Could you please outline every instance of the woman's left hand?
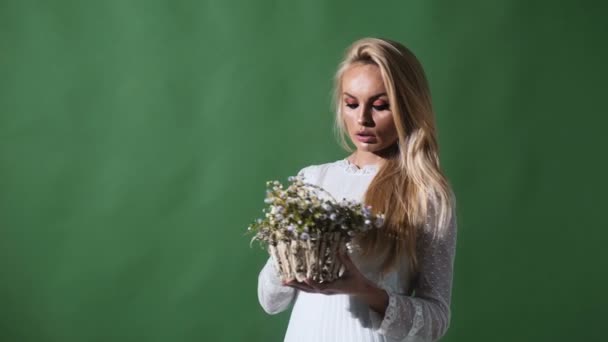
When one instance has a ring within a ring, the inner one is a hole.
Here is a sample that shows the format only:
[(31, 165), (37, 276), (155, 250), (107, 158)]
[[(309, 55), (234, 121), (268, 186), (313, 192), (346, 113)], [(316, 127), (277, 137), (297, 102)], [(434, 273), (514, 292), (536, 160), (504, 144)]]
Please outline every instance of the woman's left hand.
[(330, 283), (319, 283), (307, 277), (303, 282), (299, 282), (295, 279), (284, 283), (283, 284), (308, 293), (318, 293), (326, 295), (341, 294), (347, 294), (355, 296), (364, 301), (369, 307), (383, 316), (388, 305), (389, 297), (386, 291), (378, 287), (361, 273), (354, 264), (349, 256), (345, 251), (337, 254), (345, 267), (345, 271), (342, 277)]

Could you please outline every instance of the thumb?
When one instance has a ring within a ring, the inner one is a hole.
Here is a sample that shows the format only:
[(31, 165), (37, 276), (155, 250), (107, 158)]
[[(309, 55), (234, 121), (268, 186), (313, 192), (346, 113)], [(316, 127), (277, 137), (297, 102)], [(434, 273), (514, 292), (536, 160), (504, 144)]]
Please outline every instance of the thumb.
[(347, 248), (341, 248), (338, 254), (339, 259), (347, 270), (351, 270), (355, 269), (354, 265), (346, 249)]

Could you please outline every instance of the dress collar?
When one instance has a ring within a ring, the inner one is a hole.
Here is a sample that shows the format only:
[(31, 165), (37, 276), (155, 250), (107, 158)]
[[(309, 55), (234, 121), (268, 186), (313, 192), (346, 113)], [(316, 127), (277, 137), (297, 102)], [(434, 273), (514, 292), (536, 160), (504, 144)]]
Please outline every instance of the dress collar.
[(378, 165), (372, 164), (366, 165), (360, 168), (354, 164), (350, 162), (347, 158), (336, 161), (337, 165), (346, 172), (350, 174), (371, 174), (375, 173), (378, 169)]

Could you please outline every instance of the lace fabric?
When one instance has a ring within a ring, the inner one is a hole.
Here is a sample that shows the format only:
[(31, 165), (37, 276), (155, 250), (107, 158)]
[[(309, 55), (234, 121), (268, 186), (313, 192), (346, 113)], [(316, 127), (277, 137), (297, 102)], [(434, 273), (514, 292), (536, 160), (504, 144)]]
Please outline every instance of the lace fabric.
[(392, 336), (398, 340), (410, 341), (411, 340), (436, 341), (444, 335), (449, 327), (451, 316), (450, 308), (457, 229), (456, 223), (457, 219), (454, 212), (446, 235), (440, 239), (433, 239), (432, 235), (428, 230), (424, 230), (418, 240), (418, 247), (419, 269), (418, 280), (414, 287), (414, 296), (409, 296), (389, 293), (389, 304), (379, 330), (384, 334)]
[(378, 169), (378, 166), (372, 164), (366, 165), (362, 167), (361, 168), (356, 165), (352, 163), (347, 159), (345, 158), (346, 159), (337, 160), (336, 165), (341, 168), (346, 172), (352, 174), (371, 174), (375, 173)]

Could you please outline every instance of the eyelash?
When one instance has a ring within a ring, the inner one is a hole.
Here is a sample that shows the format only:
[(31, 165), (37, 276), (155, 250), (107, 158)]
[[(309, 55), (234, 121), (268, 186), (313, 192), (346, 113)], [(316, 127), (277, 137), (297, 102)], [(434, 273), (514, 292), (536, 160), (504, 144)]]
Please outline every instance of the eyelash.
[[(372, 106), (375, 110), (380, 111), (386, 110), (389, 109), (389, 105), (387, 104), (382, 104), (384, 105), (376, 106)], [(354, 109), (358, 107), (358, 104), (346, 104), (346, 106), (352, 109)]]

